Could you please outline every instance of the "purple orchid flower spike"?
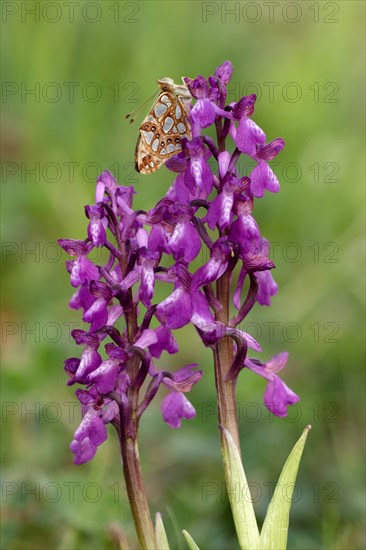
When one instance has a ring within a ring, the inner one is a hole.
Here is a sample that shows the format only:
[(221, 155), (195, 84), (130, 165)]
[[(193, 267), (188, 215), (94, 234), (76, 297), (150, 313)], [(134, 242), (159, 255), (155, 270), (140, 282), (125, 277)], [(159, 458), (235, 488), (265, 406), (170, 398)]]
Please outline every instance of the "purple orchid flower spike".
[[(256, 202), (266, 191), (278, 192), (281, 185), (269, 164), (285, 147), (282, 137), (267, 142), (266, 133), (253, 121), (256, 98), (254, 94), (242, 97), (237, 102), (226, 104), (227, 87), (231, 80), (233, 69), (230, 61), (225, 61), (208, 77), (184, 78), (193, 105), (187, 105), (186, 115), (191, 127), (190, 139), (182, 138), (180, 152), (168, 159), (165, 165), (174, 175), (174, 181), (158, 203), (140, 211), (133, 208), (134, 187), (120, 185), (110, 171), (106, 170), (97, 179), (95, 203), (86, 206), (87, 228), (85, 240), (60, 239), (59, 244), (69, 257), (66, 266), (74, 292), (69, 304), (72, 309), (79, 310), (86, 327), (71, 332), (76, 344), (81, 346), (79, 356), (67, 359), (64, 366), (69, 385), (77, 385), (76, 396), (80, 403), (82, 419), (71, 444), (75, 464), (85, 463), (96, 455), (98, 447), (106, 441), (108, 423), (116, 429), (120, 444), (124, 473), (130, 501), (136, 502), (135, 488), (139, 493), (139, 507), (132, 506), (136, 525), (142, 526), (150, 516), (142, 482), (137, 446), (139, 422), (162, 387), (169, 392), (161, 399), (162, 419), (175, 430), (185, 420), (194, 419), (196, 412), (188, 396), (203, 375), (210, 376), (210, 369), (200, 370), (194, 362), (175, 371), (159, 369), (160, 356), (179, 352), (174, 331), (189, 324), (194, 328), (203, 344), (213, 351), (220, 426), (228, 431), (239, 449), (239, 435), (236, 417), (235, 384), (240, 372), (251, 370), (266, 380), (265, 404), (273, 414), (283, 418), (300, 398), (277, 376), (287, 362), (288, 354), (283, 352), (266, 362), (248, 357), (248, 349), (261, 354), (260, 345), (253, 337), (238, 328), (256, 304), (269, 306), (278, 289), (271, 272), (275, 266), (269, 255), (269, 242), (262, 237), (256, 215)], [(141, 546), (147, 548), (156, 546), (154, 527), (148, 523), (139, 533)], [(237, 161), (242, 156), (256, 163), (249, 176), (241, 176)], [(216, 140), (204, 131), (211, 125), (216, 133)], [(91, 260), (97, 247), (99, 262)], [(236, 313), (230, 318), (231, 299)], [(160, 86), (170, 85), (165, 79)]]

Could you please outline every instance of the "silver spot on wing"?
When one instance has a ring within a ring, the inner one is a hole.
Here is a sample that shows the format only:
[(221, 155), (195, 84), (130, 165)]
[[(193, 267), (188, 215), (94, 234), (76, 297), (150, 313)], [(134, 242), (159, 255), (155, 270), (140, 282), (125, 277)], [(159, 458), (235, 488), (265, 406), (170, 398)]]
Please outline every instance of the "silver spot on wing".
[(168, 96), (167, 95), (163, 95), (160, 99), (160, 101), (167, 105), (168, 106), (172, 105), (171, 104), (171, 102)]
[(152, 140), (154, 136), (154, 133), (151, 131), (150, 131), (146, 134), (145, 139), (147, 144), (150, 145)]
[(155, 115), (158, 117), (165, 113), (166, 112), (168, 107), (166, 105), (159, 103), (159, 105), (158, 103), (154, 109)]
[(167, 117), (165, 120), (163, 128), (163, 131), (166, 133), (168, 133), (172, 127), (174, 123), (174, 121), (171, 117)]

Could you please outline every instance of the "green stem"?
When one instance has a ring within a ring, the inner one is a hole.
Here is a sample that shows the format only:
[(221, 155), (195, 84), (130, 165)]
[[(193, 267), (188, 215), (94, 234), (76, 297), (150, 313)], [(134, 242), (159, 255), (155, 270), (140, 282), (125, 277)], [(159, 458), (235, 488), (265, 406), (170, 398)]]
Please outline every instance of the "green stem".
[[(139, 391), (134, 383), (127, 391), (128, 401), (128, 407), (124, 408), (120, 406), (120, 441), (124, 475), (129, 502), (140, 546), (144, 550), (156, 550), (156, 542), (155, 533), (147, 499), (141, 471), (138, 447), (138, 428), (139, 422), (137, 415)], [(137, 314), (135, 305), (132, 305), (131, 310), (125, 312), (128, 339), (131, 344), (134, 342), (137, 331)], [(127, 372), (131, 380), (135, 381), (139, 371), (140, 359), (136, 354), (128, 360), (127, 368)]]
[[(119, 403), (120, 416), (119, 424), (116, 424), (120, 444), (124, 477), (130, 506), (140, 546), (142, 550), (156, 550), (156, 539), (147, 499), (141, 471), (138, 447), (138, 435), (139, 419), (137, 415), (139, 396), (139, 386), (135, 383), (139, 372), (141, 358), (135, 354), (127, 362), (127, 373), (132, 383), (127, 391), (127, 403)], [(128, 342), (133, 345), (135, 341), (138, 329), (137, 314), (137, 307), (133, 300), (132, 291), (130, 288), (127, 302), (129, 306), (124, 312)], [(114, 226), (114, 231), (119, 253), (119, 262), (122, 274), (125, 275), (127, 267), (127, 253), (125, 244), (121, 237), (118, 222), (111, 210), (111, 221)]]
[[(232, 364), (234, 355), (233, 352), (233, 340), (227, 337), (222, 339), (216, 344), (214, 352), (215, 373), (215, 377), (218, 405), (218, 417), (219, 425), (225, 427), (231, 435), (240, 453), (240, 446), (236, 406), (235, 387), (235, 382), (231, 381), (226, 381), (225, 378)], [(222, 310), (216, 313), (216, 319), (227, 325), (229, 321), (230, 273), (226, 271), (217, 282), (217, 297), (222, 306)], [(221, 432), (221, 440), (223, 444), (222, 429)]]
[[(226, 376), (232, 365), (234, 355), (233, 352), (233, 340), (227, 337), (220, 340), (216, 345), (214, 351), (215, 379), (218, 407), (218, 416), (219, 426), (225, 427), (231, 435), (240, 453), (240, 446), (235, 395), (235, 381), (231, 380), (226, 380)], [(217, 293), (217, 298), (222, 307), (220, 311), (215, 311), (216, 319), (228, 326), (230, 317), (230, 281), (232, 269), (227, 269), (225, 273), (218, 280), (216, 285)], [(225, 136), (223, 135), (221, 119), (217, 116), (215, 122), (218, 146), (220, 152), (225, 151)], [(220, 428), (221, 449), (224, 458), (224, 441), (223, 430)], [(227, 462), (224, 459), (224, 467)]]
[(135, 439), (122, 434), (120, 440), (124, 475), (129, 502), (140, 546), (144, 550), (156, 550), (156, 544), (155, 533), (150, 513), (141, 472), (138, 448), (137, 439), (137, 434)]
[[(134, 522), (140, 546), (142, 550), (156, 550), (156, 539), (142, 476), (138, 447), (138, 434), (139, 420), (137, 416), (139, 394), (139, 390), (134, 383), (127, 391), (128, 403), (128, 407), (124, 408), (120, 406), (120, 431), (119, 433), (124, 476), (130, 507)], [(138, 329), (136, 305), (132, 301), (132, 293), (130, 290), (130, 299), (131, 309), (125, 312), (125, 316), (128, 340), (133, 345)], [(136, 354), (128, 360), (127, 366), (127, 372), (131, 380), (135, 381), (139, 371), (140, 359)]]

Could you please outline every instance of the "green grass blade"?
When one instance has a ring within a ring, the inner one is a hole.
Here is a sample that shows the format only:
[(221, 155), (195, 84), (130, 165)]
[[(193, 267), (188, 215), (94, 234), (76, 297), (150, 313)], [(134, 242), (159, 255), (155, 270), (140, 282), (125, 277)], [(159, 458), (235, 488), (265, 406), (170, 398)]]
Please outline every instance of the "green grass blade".
[(298, 470), (306, 439), (311, 426), (307, 426), (302, 435), (293, 448), (284, 466), (275, 489), (274, 494), (269, 505), (261, 533), (258, 548), (261, 550), (286, 550), (288, 533), (290, 507)]
[(163, 523), (161, 514), (158, 512), (155, 516), (155, 529), (157, 548), (160, 550), (170, 550), (170, 549), (167, 537)]
[(188, 549), (191, 550), (200, 550), (199, 548), (189, 533), (185, 530), (182, 531), (182, 532), (188, 546)]
[(259, 532), (247, 482), (240, 455), (233, 439), (228, 430), (221, 426), (222, 433), (224, 466), (226, 486), (231, 506), (234, 522), (241, 550), (251, 550), (256, 549), (259, 541)]

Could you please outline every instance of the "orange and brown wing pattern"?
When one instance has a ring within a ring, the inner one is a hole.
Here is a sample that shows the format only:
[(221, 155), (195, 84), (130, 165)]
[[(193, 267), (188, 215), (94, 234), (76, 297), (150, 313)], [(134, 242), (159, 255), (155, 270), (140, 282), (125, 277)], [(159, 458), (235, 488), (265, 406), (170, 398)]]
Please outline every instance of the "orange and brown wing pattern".
[(190, 139), (191, 135), (190, 124), (184, 102), (186, 101), (187, 95), (180, 96), (179, 92), (175, 92), (175, 88), (179, 89), (183, 88), (174, 84), (162, 85), (159, 80), (159, 84), (163, 91), (159, 95), (150, 112), (141, 125), (139, 129), (139, 136), (136, 147), (135, 160), (135, 169), (142, 174), (150, 174), (156, 171), (165, 163), (167, 159), (179, 153), (181, 149), (181, 141), (184, 137)]

